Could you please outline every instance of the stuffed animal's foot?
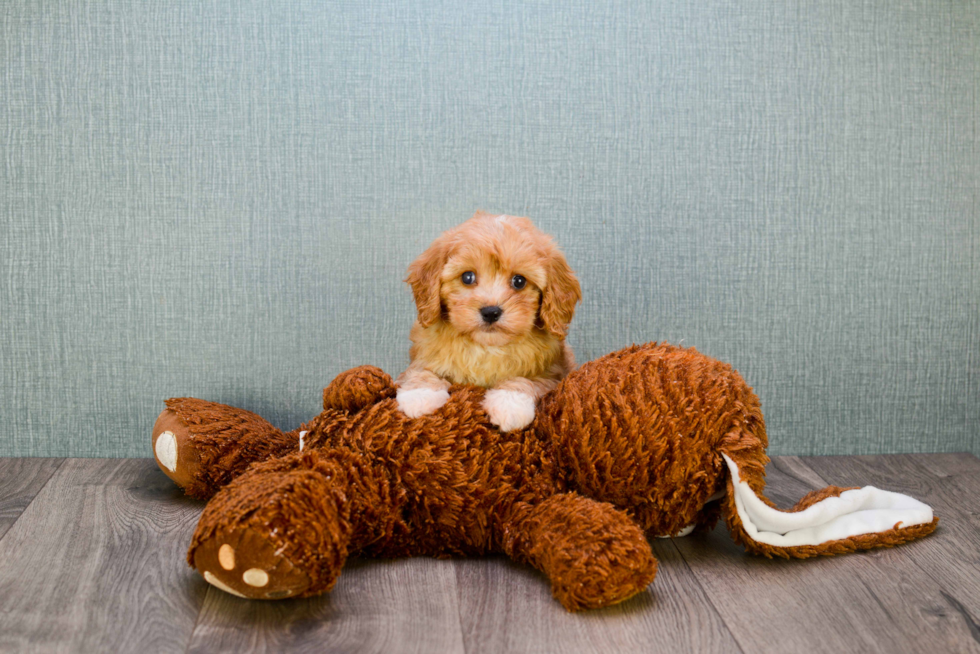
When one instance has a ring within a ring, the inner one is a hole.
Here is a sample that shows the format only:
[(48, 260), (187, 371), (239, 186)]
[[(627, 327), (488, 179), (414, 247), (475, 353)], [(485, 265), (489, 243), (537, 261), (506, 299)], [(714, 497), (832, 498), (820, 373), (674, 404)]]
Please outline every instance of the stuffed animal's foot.
[(293, 452), (298, 449), (298, 432), (283, 433), (256, 414), (234, 407), (192, 398), (167, 399), (167, 408), (158, 417), (152, 432), (153, 452), (160, 469), (189, 495), (206, 500), (240, 474), (253, 462)]
[(191, 442), (191, 431), (172, 409), (165, 409), (158, 417), (152, 430), (152, 441), (155, 460), (162, 471), (180, 487), (185, 489), (191, 486), (198, 475), (201, 464), (201, 457)]
[(336, 462), (313, 452), (293, 455), (254, 465), (230, 484), (219, 491), (206, 507), (197, 526), (188, 555), (189, 562), (211, 583), (221, 589), (247, 598), (270, 599), (314, 595), (329, 590), (337, 580), (347, 556), (351, 527), (347, 502), (344, 462)]
[(280, 599), (299, 596), (311, 586), (311, 580), (308, 574), (279, 553), (275, 545), (263, 535), (251, 528), (221, 531), (199, 545), (194, 554), (194, 565), (209, 583), (222, 590), (237, 596), (253, 599)]
[(508, 551), (517, 558), (527, 560), (547, 574), (552, 583), (553, 594), (565, 608), (572, 611), (607, 606), (621, 602), (643, 591), (655, 577), (657, 564), (642, 530), (628, 515), (609, 504), (599, 502), (571, 493), (552, 497), (531, 509), (507, 529)]

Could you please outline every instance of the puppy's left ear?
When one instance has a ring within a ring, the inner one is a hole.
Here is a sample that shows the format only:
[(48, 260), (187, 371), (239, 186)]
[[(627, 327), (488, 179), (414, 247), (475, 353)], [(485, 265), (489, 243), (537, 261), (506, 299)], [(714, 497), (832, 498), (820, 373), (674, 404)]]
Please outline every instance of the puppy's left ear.
[(572, 319), (576, 304), (581, 300), (581, 292), (578, 280), (558, 247), (554, 247), (549, 259), (546, 288), (543, 290), (539, 315), (541, 326), (554, 336), (563, 339), (566, 335), (568, 326)]
[(411, 286), (418, 312), (418, 322), (422, 327), (426, 327), (436, 322), (441, 314), (441, 301), (440, 297), (441, 273), (448, 259), (450, 249), (445, 234), (434, 242), (426, 251), (410, 264), (405, 281)]

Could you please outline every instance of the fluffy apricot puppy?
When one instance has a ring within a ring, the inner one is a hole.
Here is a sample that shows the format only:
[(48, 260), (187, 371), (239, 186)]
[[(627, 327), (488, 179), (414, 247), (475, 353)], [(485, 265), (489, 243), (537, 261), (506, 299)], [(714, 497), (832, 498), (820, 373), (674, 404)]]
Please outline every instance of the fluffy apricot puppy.
[(396, 381), (398, 407), (411, 418), (434, 412), (448, 401), (451, 384), (475, 385), (488, 388), (483, 405), (492, 423), (505, 432), (521, 428), (532, 422), (537, 400), (553, 388), (574, 366), (574, 357), (564, 338), (581, 294), (579, 283), (561, 251), (550, 237), (537, 229), (528, 218), (478, 212), (473, 218), (441, 235), (409, 268), (406, 280), (411, 286), (419, 315), (411, 331), (410, 366)]

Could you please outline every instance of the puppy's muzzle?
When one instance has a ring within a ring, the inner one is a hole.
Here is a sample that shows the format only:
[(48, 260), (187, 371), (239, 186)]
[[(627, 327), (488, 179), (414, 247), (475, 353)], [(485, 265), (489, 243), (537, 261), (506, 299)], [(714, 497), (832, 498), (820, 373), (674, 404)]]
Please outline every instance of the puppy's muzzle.
[(501, 317), (503, 310), (498, 306), (489, 306), (480, 308), (480, 313), (485, 323), (492, 324), (496, 322)]

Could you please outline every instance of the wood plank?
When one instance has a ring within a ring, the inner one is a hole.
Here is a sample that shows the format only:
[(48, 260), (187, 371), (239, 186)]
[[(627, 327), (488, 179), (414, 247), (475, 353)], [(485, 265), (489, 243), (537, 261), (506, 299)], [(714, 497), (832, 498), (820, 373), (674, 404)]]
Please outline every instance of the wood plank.
[(457, 584), (464, 643), (468, 654), (484, 652), (587, 652), (604, 653), (627, 652), (738, 652), (739, 648), (671, 541), (658, 539), (652, 543), (659, 564), (657, 578), (645, 592), (615, 607), (570, 614), (551, 595), (549, 582), (541, 573), (502, 557), (457, 561)]
[(941, 587), (940, 600), (934, 608), (937, 613), (958, 618), (962, 623), (958, 633), (973, 639), (972, 646), (980, 650), (980, 514), (977, 510), (980, 500), (980, 461), (971, 455), (953, 454), (934, 455), (900, 455), (857, 457), (814, 457), (806, 459), (808, 464), (833, 483), (848, 479), (911, 495), (930, 505), (940, 518), (940, 526), (931, 536), (898, 549), (906, 559), (916, 565)]
[(951, 476), (957, 475), (974, 482), (980, 483), (980, 459), (969, 453), (942, 453), (940, 454), (925, 454), (905, 455), (912, 458), (916, 464), (928, 470), (941, 479)]
[(205, 586), (182, 561), (202, 505), (186, 498), (157, 468), (152, 459), (122, 460), (69, 459), (63, 463), (0, 542), (0, 651), (28, 651), (184, 652), (204, 595)]
[(61, 458), (0, 458), (0, 539), (20, 516), (38, 492), (63, 462)]
[(263, 602), (243, 600), (213, 588), (209, 591), (189, 648), (190, 652), (236, 651), (263, 652), (324, 651), (389, 652), (396, 653), (463, 652), (455, 585), (454, 561), (418, 558), (388, 561), (349, 561), (332, 593), (309, 599)]
[[(829, 652), (852, 651), (883, 652), (964, 651), (973, 645), (960, 614), (948, 610), (942, 587), (912, 562), (905, 551), (915, 545), (836, 557), (786, 561), (750, 556), (732, 542), (725, 528), (721, 526), (709, 535), (677, 540), (677, 545), (701, 585), (744, 651), (761, 652)], [(802, 493), (828, 484), (804, 460), (780, 456), (768, 469), (769, 497), (797, 499)], [(862, 485), (872, 481), (859, 475), (833, 480), (845, 485)]]

